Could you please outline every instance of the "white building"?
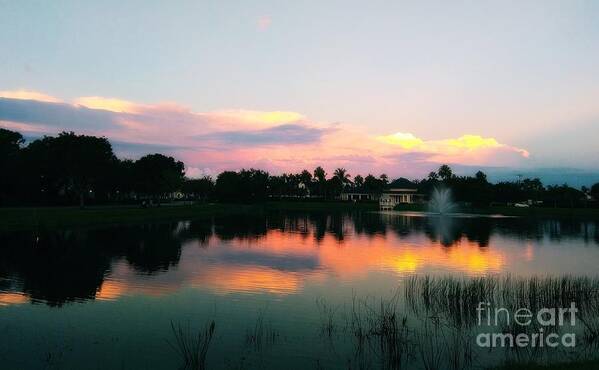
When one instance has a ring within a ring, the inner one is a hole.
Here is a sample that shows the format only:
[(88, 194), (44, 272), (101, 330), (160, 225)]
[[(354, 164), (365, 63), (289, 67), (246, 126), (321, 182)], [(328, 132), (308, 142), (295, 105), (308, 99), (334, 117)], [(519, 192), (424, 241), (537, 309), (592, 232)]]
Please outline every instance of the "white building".
[(384, 191), (381, 196), (379, 200), (380, 208), (382, 210), (392, 210), (396, 205), (401, 204), (410, 204), (415, 203), (421, 200), (421, 196), (417, 193), (417, 189), (413, 188), (391, 188)]
[(378, 199), (378, 195), (376, 194), (371, 193), (349, 192), (344, 192), (340, 194), (340, 199), (346, 201), (374, 201)]

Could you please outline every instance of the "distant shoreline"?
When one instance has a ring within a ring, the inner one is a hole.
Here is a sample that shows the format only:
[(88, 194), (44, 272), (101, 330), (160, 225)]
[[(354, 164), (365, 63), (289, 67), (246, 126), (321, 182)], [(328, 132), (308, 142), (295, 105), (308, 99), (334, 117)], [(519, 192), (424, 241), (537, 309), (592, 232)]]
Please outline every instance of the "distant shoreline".
[[(154, 222), (186, 220), (199, 220), (219, 216), (258, 214), (271, 210), (290, 211), (350, 211), (354, 210), (369, 211), (378, 211), (378, 203), (372, 202), (312, 201), (297, 200), (293, 201), (273, 201), (251, 204), (204, 203), (193, 205), (179, 205), (175, 206), (167, 204), (152, 208), (142, 208), (138, 206), (125, 206), (121, 205), (103, 206), (92, 206), (82, 209), (75, 207), (28, 207), (0, 208), (0, 232), (25, 230), (56, 229), (74, 227), (86, 227), (135, 224), (150, 222)], [(509, 216), (544, 218), (556, 218), (599, 219), (599, 209), (593, 208), (557, 208), (539, 207), (521, 208), (501, 206), (494, 206), (485, 208), (474, 208), (460, 209), (459, 212), (478, 214), (498, 214)], [(409, 205), (396, 208), (401, 211), (425, 211), (425, 205)]]
[[(520, 208), (511, 206), (491, 206), (487, 207), (462, 207), (457, 209), (456, 212), (463, 213), (487, 215), (498, 215), (524, 217), (547, 218), (582, 218), (599, 219), (599, 208), (582, 208), (578, 207), (572, 208), (534, 207)], [(426, 212), (426, 205), (422, 204), (415, 204), (396, 207), (397, 211), (405, 211)]]
[(56, 229), (74, 227), (89, 227), (105, 225), (121, 225), (168, 221), (191, 220), (199, 220), (217, 216), (260, 214), (267, 210), (325, 211), (330, 210), (378, 210), (378, 203), (327, 202), (299, 201), (274, 201), (269, 202), (250, 204), (205, 203), (191, 205), (175, 205), (164, 204), (159, 207), (145, 208), (133, 205), (89, 206), (83, 209), (76, 207), (26, 207), (0, 208), (0, 232), (9, 231), (48, 229)]

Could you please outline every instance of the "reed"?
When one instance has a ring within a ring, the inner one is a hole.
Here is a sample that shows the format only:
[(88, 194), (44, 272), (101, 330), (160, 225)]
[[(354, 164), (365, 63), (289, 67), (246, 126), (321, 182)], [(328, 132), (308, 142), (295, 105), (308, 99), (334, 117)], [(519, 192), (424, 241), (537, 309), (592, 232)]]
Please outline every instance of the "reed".
[(246, 331), (245, 341), (246, 345), (250, 346), (256, 351), (260, 350), (267, 345), (271, 345), (275, 343), (278, 336), (278, 334), (272, 327), (269, 323), (265, 323), (264, 319), (264, 315), (262, 311), (260, 311), (256, 320), (254, 326)]
[(352, 335), (355, 350), (354, 357), (354, 362), (358, 359), (362, 359), (360, 368), (365, 368), (365, 364), (371, 367), (370, 363), (363, 360), (368, 357), (379, 360), (381, 368), (386, 369), (399, 370), (404, 366), (410, 356), (411, 344), (407, 317), (399, 314), (398, 294), (396, 293), (391, 298), (376, 300), (372, 298), (358, 298), (354, 295), (352, 301), (350, 313), (346, 315), (346, 328)]
[(436, 318), (425, 321), (421, 329), (415, 332), (416, 350), (422, 365), (425, 370), (441, 370), (442, 368), (443, 359), (446, 355), (446, 348), (443, 333), (440, 323), (440, 321)]
[(181, 370), (205, 370), (207, 353), (215, 331), (215, 322), (211, 320), (211, 323), (205, 327), (203, 331), (201, 330), (196, 333), (190, 328), (189, 324), (185, 327), (182, 325), (171, 322), (171, 326), (173, 337), (173, 341), (166, 341), (180, 357), (182, 361)]
[(322, 298), (316, 299), (316, 303), (319, 313), (320, 318), (320, 322), (321, 334), (326, 336), (331, 339), (333, 335), (337, 330), (336, 315), (339, 307), (334, 307), (326, 302), (326, 300)]
[(569, 307), (573, 301), (581, 312), (598, 314), (599, 300), (599, 278), (565, 276), (559, 277), (539, 277), (515, 278), (508, 275), (504, 277), (487, 276), (468, 279), (451, 277), (412, 276), (407, 279), (404, 286), (404, 295), (409, 308), (415, 315), (433, 317), (441, 316), (449, 320), (455, 327), (470, 326), (476, 323), (477, 316), (476, 307), (481, 302), (486, 302), (493, 306), (498, 306), (510, 309), (527, 308), (534, 312), (541, 308), (548, 308)]

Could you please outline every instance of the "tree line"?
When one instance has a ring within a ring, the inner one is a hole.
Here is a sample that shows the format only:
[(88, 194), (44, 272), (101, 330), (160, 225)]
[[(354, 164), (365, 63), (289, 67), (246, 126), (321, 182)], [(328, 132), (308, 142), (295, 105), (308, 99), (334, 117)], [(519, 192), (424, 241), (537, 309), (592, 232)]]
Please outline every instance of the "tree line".
[(75, 134), (71, 132), (63, 132), (56, 136), (45, 136), (26, 145), (22, 134), (4, 129), (0, 129), (0, 172), (2, 176), (0, 183), (0, 205), (26, 205), (35, 204), (54, 205), (79, 204), (83, 207), (89, 200), (97, 203), (122, 201), (130, 199), (132, 194), (147, 197), (159, 198), (181, 187), (185, 180), (184, 164), (170, 157), (159, 154), (146, 155), (135, 161), (117, 158), (109, 141), (105, 138)]
[(584, 207), (598, 204), (591, 199), (599, 199), (599, 183), (595, 184), (590, 188), (584, 186), (579, 190), (566, 184), (545, 186), (539, 178), (526, 178), (513, 181), (503, 181), (495, 183), (489, 182), (485, 173), (479, 171), (473, 176), (456, 176), (448, 165), (441, 165), (438, 171), (429, 173), (427, 178), (416, 182), (419, 192), (429, 195), (433, 188), (443, 186), (451, 189), (455, 200), (459, 202), (466, 202), (476, 206), (487, 206), (491, 204), (504, 204), (524, 202), (529, 202), (533, 204), (552, 207)]
[(192, 179), (186, 177), (184, 163), (172, 157), (159, 154), (149, 154), (135, 160), (117, 158), (110, 143), (106, 138), (63, 132), (55, 136), (45, 136), (27, 144), (20, 133), (0, 128), (0, 205), (56, 205), (129, 202), (144, 199), (158, 200), (171, 198), (173, 194), (195, 200), (215, 200), (233, 202), (252, 202), (275, 198), (297, 198), (336, 199), (344, 192), (380, 194), (388, 187), (417, 188), (418, 192), (426, 196), (436, 187), (443, 186), (452, 189), (455, 200), (483, 206), (494, 202), (501, 203), (532, 201), (553, 206), (579, 206), (591, 196), (599, 199), (599, 183), (589, 188), (575, 189), (566, 185), (545, 187), (539, 179), (526, 179), (509, 182), (490, 183), (484, 173), (479, 171), (473, 176), (456, 176), (448, 165), (443, 165), (423, 179), (413, 180), (402, 178), (391, 181), (386, 174), (375, 176), (371, 174), (351, 176), (345, 168), (337, 168), (329, 175), (321, 165), (311, 171), (273, 175), (258, 169), (243, 169), (239, 171), (224, 171), (214, 179), (208, 176)]

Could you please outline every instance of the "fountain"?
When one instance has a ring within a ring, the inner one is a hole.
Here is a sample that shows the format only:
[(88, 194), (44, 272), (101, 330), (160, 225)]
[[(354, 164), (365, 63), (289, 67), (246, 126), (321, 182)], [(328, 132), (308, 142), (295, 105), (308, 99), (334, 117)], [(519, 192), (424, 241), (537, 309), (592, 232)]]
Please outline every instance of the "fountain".
[(446, 188), (435, 188), (431, 195), (431, 198), (428, 204), (428, 212), (436, 214), (445, 215), (454, 211), (456, 207), (455, 203), (453, 203), (451, 194), (451, 190)]
[[(451, 222), (449, 219), (464, 218), (512, 218), (515, 216), (507, 216), (499, 214), (488, 214), (466, 213), (459, 212), (459, 207), (453, 200), (451, 190), (448, 188), (440, 187), (433, 190), (425, 212), (417, 211), (386, 211), (380, 212), (392, 216), (394, 215), (412, 217), (430, 217), (445, 222)], [(445, 227), (445, 225), (436, 225), (438, 226)]]

